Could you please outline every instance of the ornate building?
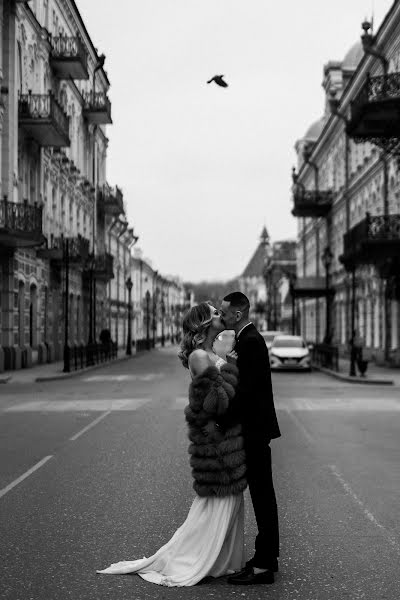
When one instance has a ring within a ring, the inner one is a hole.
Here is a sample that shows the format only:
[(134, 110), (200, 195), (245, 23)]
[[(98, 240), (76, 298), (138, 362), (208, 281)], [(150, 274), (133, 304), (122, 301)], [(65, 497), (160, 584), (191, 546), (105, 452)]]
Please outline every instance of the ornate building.
[(290, 294), (290, 282), (296, 271), (295, 241), (286, 240), (274, 242), (271, 246), (269, 236), (265, 225), (260, 236), (260, 241), (253, 255), (239, 279), (239, 289), (249, 298), (251, 306), (250, 318), (260, 330), (273, 330), (282, 329), (290, 332), (292, 315), (290, 312), (290, 324), (288, 320), (288, 304), (292, 306)]
[(110, 84), (104, 67), (105, 57), (97, 52), (74, 0), (36, 0), (32, 2), (5, 0), (0, 3), (0, 177), (1, 185), (0, 208), (0, 370), (26, 367), (35, 362), (49, 362), (61, 358), (65, 347), (95, 343), (103, 329), (109, 329), (113, 340), (122, 346), (126, 343), (129, 296), (127, 280), (134, 277), (131, 250), (137, 239), (126, 220), (122, 190), (109, 185), (106, 179), (107, 145), (106, 126), (112, 123), (108, 92)]
[(265, 225), (261, 233), (259, 244), (239, 279), (239, 290), (249, 298), (251, 309), (250, 317), (259, 329), (267, 329), (266, 306), (266, 289), (264, 275), (264, 268), (271, 250), (268, 233)]
[(395, 126), (400, 105), (400, 51), (400, 3), (395, 2), (375, 36), (370, 33), (370, 24), (364, 23), (362, 41), (351, 48), (342, 61), (329, 62), (324, 68), (323, 86), (326, 93), (325, 110), (322, 118), (310, 128), (305, 137), (297, 142), (298, 166), (293, 175), (293, 214), (298, 217), (297, 278), (295, 293), (301, 307), (301, 333), (310, 341), (335, 343), (344, 352), (349, 349), (356, 333), (362, 337), (366, 354), (380, 362), (400, 364), (399, 274), (400, 238), (400, 182), (398, 174), (399, 134)]
[(264, 267), (264, 273), (267, 295), (266, 309), (268, 330), (281, 331), (288, 333), (296, 333), (299, 327), (299, 315), (294, 302), (293, 290), (293, 286), (296, 279), (296, 241), (290, 240), (281, 240), (273, 243), (271, 251)]

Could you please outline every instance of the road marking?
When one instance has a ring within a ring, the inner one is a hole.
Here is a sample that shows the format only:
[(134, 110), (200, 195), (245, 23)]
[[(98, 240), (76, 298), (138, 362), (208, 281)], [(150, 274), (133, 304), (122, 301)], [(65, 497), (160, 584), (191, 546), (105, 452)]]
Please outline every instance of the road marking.
[(5, 409), (4, 412), (91, 412), (118, 411), (128, 411), (135, 410), (144, 404), (150, 402), (153, 398), (123, 398), (121, 399), (96, 399), (92, 400), (40, 401), (33, 401), (11, 406)]
[[(357, 398), (354, 396), (350, 398), (334, 397), (309, 398), (295, 397), (287, 400), (288, 410), (305, 411), (312, 411), (316, 412), (323, 411), (327, 411), (372, 412), (396, 412), (400, 411), (400, 401), (396, 398), (378, 398), (374, 397), (366, 398), (365, 397)], [(279, 404), (276, 406), (279, 408)]]
[(99, 375), (87, 377), (82, 379), (82, 381), (87, 382), (112, 382), (135, 381), (139, 381), (148, 382), (163, 378), (165, 373), (160, 373), (136, 374), (107, 375)]
[(378, 522), (374, 515), (368, 510), (360, 498), (356, 494), (352, 489), (350, 485), (346, 482), (344, 478), (335, 465), (330, 465), (329, 467), (333, 474), (340, 483), (346, 492), (354, 501), (360, 508), (366, 518), (373, 524), (380, 529), (386, 538), (393, 547), (400, 553), (400, 546), (396, 537), (385, 528), (382, 524)]
[(76, 434), (70, 438), (68, 438), (72, 441), (74, 441), (87, 431), (90, 429), (106, 417), (111, 413), (111, 411), (107, 411), (98, 417), (97, 418), (82, 429)]
[(37, 470), (53, 457), (52, 455), (45, 457), (30, 469), (11, 483), (1, 490), (0, 491), (0, 498), (2, 497), (24, 480)]
[(297, 427), (303, 434), (309, 443), (313, 445), (315, 441), (313, 437), (307, 430), (304, 426), (303, 424), (298, 417), (294, 414), (293, 413), (290, 408), (283, 408), (282, 410), (287, 413), (296, 425)]

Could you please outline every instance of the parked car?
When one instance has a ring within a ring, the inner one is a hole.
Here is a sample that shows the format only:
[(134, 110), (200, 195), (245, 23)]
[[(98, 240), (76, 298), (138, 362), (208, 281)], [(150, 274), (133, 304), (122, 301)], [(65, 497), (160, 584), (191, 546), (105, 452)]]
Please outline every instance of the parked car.
[(303, 338), (299, 336), (285, 335), (277, 335), (274, 339), (269, 353), (271, 370), (292, 370), (311, 371), (311, 359), (309, 350)]
[(261, 335), (262, 335), (266, 343), (268, 349), (269, 351), (271, 347), (274, 339), (277, 335), (284, 335), (284, 332), (280, 331), (266, 330), (268, 331), (261, 331)]

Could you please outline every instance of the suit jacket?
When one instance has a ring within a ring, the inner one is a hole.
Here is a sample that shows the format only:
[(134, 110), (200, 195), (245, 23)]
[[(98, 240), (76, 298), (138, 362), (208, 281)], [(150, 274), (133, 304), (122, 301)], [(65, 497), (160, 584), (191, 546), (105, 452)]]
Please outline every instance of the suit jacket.
[(236, 394), (221, 425), (225, 427), (233, 423), (242, 423), (244, 438), (249, 442), (267, 438), (272, 439), (281, 436), (274, 406), (268, 351), (264, 339), (253, 324), (249, 324), (242, 331), (234, 348), (238, 355), (237, 366), (239, 370), (239, 383)]

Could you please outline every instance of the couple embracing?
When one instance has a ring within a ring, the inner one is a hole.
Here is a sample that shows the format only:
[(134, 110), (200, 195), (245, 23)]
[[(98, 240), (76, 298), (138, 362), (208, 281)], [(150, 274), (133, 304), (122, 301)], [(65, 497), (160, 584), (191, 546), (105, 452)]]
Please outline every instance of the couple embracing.
[[(179, 355), (184, 367), (188, 368), (192, 379), (189, 390), (189, 403), (185, 410), (190, 442), (189, 450), (196, 495), (185, 521), (168, 542), (151, 557), (116, 563), (98, 573), (115, 574), (136, 573), (149, 582), (172, 587), (194, 585), (206, 577), (220, 577), (228, 574), (228, 583), (237, 585), (270, 584), (274, 582), (274, 574), (278, 569), (279, 542), (278, 513), (272, 477), (270, 441), (280, 436), (273, 399), (268, 352), (263, 338), (249, 319), (249, 299), (240, 292), (234, 292), (224, 297), (219, 310), (208, 303), (202, 303), (191, 308), (183, 319), (183, 338)], [(243, 493), (248, 485), (258, 529), (254, 556), (246, 563), (244, 553), (244, 500)], [(213, 352), (213, 345), (216, 337), (225, 329), (235, 330), (235, 347), (224, 360)]]

